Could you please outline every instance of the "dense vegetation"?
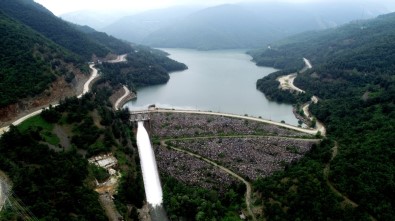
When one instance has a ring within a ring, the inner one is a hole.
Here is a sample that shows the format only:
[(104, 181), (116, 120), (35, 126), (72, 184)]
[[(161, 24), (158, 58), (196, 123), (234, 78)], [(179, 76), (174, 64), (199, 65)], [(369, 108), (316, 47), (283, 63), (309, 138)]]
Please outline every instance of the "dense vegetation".
[[(68, 23), (58, 18), (45, 8), (31, 0), (5, 0), (0, 2), (0, 29), (1, 33), (0, 40), (0, 64), (1, 68), (0, 73), (0, 108), (15, 103), (23, 98), (33, 97), (42, 93), (49, 88), (50, 84), (56, 80), (63, 78), (68, 84), (72, 83), (76, 72), (85, 71), (88, 67), (82, 62), (90, 61), (93, 55), (100, 57), (104, 57), (110, 53), (126, 53), (132, 50), (130, 44), (89, 28), (76, 28), (77, 26)], [(49, 90), (46, 95), (50, 94)]]
[[(144, 192), (141, 173), (139, 173), (138, 156), (135, 142), (131, 137), (131, 132), (128, 123), (129, 115), (128, 111), (113, 112), (108, 100), (111, 90), (102, 86), (95, 91), (94, 95), (88, 94), (80, 99), (73, 98), (62, 101), (59, 106), (46, 110), (39, 116), (30, 119), (17, 127), (12, 127), (10, 132), (3, 135), (0, 140), (0, 169), (7, 173), (13, 183), (13, 194), (23, 202), (25, 210), (30, 210), (34, 216), (41, 220), (107, 220), (98, 200), (98, 194), (93, 191), (94, 178), (102, 180), (107, 177), (103, 171), (88, 164), (87, 157), (98, 154), (112, 152), (118, 160), (119, 168), (123, 175), (119, 189), (120, 196), (116, 198), (116, 202), (125, 218), (129, 216), (126, 204), (141, 207), (144, 197)], [(0, 216), (0, 220), (20, 220), (18, 208), (7, 206)]]
[(31, 0), (5, 0), (0, 2), (0, 8), (4, 13), (37, 31), (57, 44), (81, 56), (87, 60), (91, 59), (93, 54), (99, 57), (104, 57), (111, 52), (123, 51), (126, 49), (120, 49), (118, 45), (122, 45), (121, 48), (129, 48), (128, 44), (116, 39), (110, 37), (103, 33), (96, 33), (86, 34), (78, 30), (73, 26), (57, 17), (45, 8)]
[(62, 75), (67, 75), (70, 81), (74, 76), (69, 67), (69, 61), (77, 65), (80, 63), (77, 56), (56, 45), (35, 31), (24, 25), (10, 18), (0, 11), (0, 43), (0, 64), (1, 68), (0, 73), (0, 107), (14, 103), (20, 99), (25, 97), (32, 96), (42, 93), (56, 78)]
[(268, 99), (283, 103), (303, 103), (311, 99), (311, 94), (308, 92), (301, 94), (289, 93), (289, 91), (281, 90), (279, 89), (280, 83), (276, 79), (281, 76), (296, 72), (296, 70), (291, 70), (287, 69), (289, 70), (284, 70), (276, 72), (264, 78), (258, 80), (256, 85), (257, 89), (263, 92)]
[[(310, 59), (313, 65), (313, 69), (299, 74), (295, 81), (296, 85), (321, 99), (318, 104), (312, 106), (312, 113), (327, 126), (328, 136), (338, 141), (339, 147), (339, 154), (331, 163), (330, 180), (338, 190), (359, 204), (358, 212), (353, 219), (360, 219), (368, 213), (379, 220), (393, 220), (395, 200), (394, 193), (395, 185), (394, 178), (395, 164), (393, 159), (395, 151), (393, 147), (395, 140), (393, 134), (395, 122), (395, 73), (394, 69), (395, 51), (395, 14), (391, 13), (372, 20), (354, 22), (338, 28), (321, 32), (310, 32), (289, 39), (267, 50), (253, 53), (256, 63), (264, 65), (276, 65), (281, 68), (300, 68), (303, 56)], [(266, 188), (281, 183), (281, 178), (292, 177), (296, 170), (303, 171), (311, 171), (311, 165), (314, 159), (306, 159), (306, 164), (302, 162), (297, 166), (282, 174), (275, 176), (260, 184), (262, 191)], [(289, 208), (288, 212), (297, 208), (300, 213), (309, 213), (310, 208), (303, 206), (302, 202), (318, 200), (312, 195), (320, 195), (321, 189), (310, 189), (311, 196)], [(300, 197), (305, 189), (299, 186), (297, 193), (289, 193), (278, 200), (280, 204), (287, 204), (289, 197)], [(317, 185), (324, 182), (312, 170), (306, 178), (312, 182), (316, 179)], [(324, 210), (313, 219), (322, 219), (333, 216), (331, 211)], [(349, 215), (344, 214), (335, 219), (351, 219)], [(269, 76), (264, 81), (275, 83), (275, 78)], [(287, 217), (293, 219), (301, 216), (291, 213)], [(282, 215), (278, 219), (285, 219)], [(277, 95), (271, 97), (276, 99)]]
[(163, 186), (163, 190), (164, 194), (163, 199), (166, 211), (171, 220), (194, 220), (198, 221), (211, 220), (219, 220), (228, 221), (239, 220), (238, 214), (233, 212), (241, 209), (240, 205), (243, 203), (243, 196), (245, 192), (245, 188), (244, 184), (234, 185), (228, 189), (225, 194), (220, 194), (215, 191), (193, 186), (189, 186), (182, 183), (174, 178), (167, 176), (162, 176), (161, 178)]
[(162, 51), (142, 46), (137, 46), (133, 46), (133, 51), (127, 55), (127, 62), (117, 63), (104, 63), (99, 67), (103, 72), (102, 80), (110, 82), (112, 85), (123, 84), (127, 85), (131, 88), (136, 88), (136, 87), (166, 83), (170, 79), (168, 72), (178, 71), (187, 69), (186, 65), (173, 60), (167, 57), (166, 53)]
[(257, 191), (262, 194), (262, 203), (264, 207), (264, 217), (268, 220), (361, 220), (369, 220), (368, 214), (362, 210), (348, 206), (342, 201), (342, 198), (338, 197), (332, 193), (323, 176), (323, 165), (329, 162), (331, 154), (331, 149), (335, 144), (328, 140), (324, 140), (320, 145), (314, 146), (312, 150), (302, 160), (287, 167), (284, 171), (278, 172), (268, 178), (255, 181), (254, 186)]

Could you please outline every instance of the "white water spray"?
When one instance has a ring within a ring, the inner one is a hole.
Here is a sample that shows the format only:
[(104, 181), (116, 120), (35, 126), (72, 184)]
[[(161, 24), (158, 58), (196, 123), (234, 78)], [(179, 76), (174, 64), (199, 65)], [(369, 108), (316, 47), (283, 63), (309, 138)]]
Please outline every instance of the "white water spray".
[(137, 138), (137, 142), (142, 171), (145, 190), (147, 202), (154, 207), (162, 204), (162, 190), (158, 172), (154, 153), (151, 144), (148, 134), (144, 126), (144, 122), (138, 122)]

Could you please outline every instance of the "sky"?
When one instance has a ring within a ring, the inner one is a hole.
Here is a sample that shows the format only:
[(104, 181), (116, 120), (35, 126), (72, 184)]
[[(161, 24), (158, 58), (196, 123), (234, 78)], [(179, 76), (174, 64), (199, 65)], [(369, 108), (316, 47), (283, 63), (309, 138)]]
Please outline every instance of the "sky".
[[(152, 9), (163, 8), (178, 5), (198, 5), (209, 6), (227, 3), (254, 2), (261, 2), (270, 1), (299, 3), (310, 2), (318, 2), (327, 1), (331, 2), (334, 0), (35, 0), (35, 2), (39, 3), (51, 11), (56, 15), (60, 15), (65, 13), (83, 10), (101, 11), (103, 12), (108, 11), (112, 11), (137, 12)], [(384, 3), (391, 6), (391, 8), (395, 8), (395, 0), (376, 0), (377, 2)], [(348, 0), (353, 1), (356, 3), (360, 3), (368, 0)]]
[[(253, 2), (257, 2), (257, 0), (192, 0), (33, 0), (38, 3), (39, 3), (51, 11), (56, 15), (60, 15), (69, 12), (84, 10), (103, 11), (145, 11), (143, 10), (162, 8), (178, 5), (198, 5), (209, 6), (222, 4), (227, 3)], [(276, 1), (301, 2), (321, 1), (323, 0), (273, 0)], [(272, 0), (258, 0), (259, 1), (274, 1)]]

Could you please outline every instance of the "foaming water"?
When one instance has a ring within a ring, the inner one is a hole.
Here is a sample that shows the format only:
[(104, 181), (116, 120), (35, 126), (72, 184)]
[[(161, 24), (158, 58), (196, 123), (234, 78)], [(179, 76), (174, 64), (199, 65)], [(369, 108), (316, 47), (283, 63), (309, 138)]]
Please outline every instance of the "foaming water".
[(151, 144), (148, 134), (144, 126), (144, 122), (138, 122), (137, 138), (137, 142), (142, 171), (145, 190), (147, 201), (150, 205), (154, 207), (162, 205), (162, 190), (158, 172), (154, 153)]

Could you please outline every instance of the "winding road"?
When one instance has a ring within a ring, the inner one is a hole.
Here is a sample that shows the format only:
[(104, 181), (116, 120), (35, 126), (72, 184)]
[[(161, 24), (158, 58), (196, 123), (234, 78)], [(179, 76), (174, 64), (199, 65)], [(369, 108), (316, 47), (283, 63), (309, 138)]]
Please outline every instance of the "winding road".
[[(0, 211), (1, 211), (5, 202), (7, 198), (7, 192), (10, 191), (10, 187), (7, 183), (5, 179), (2, 175), (0, 170)], [(77, 98), (80, 98), (85, 94), (89, 92), (92, 81), (98, 77), (99, 77), (98, 72), (98, 71), (94, 66), (94, 64), (90, 64), (89, 66), (92, 71), (91, 70), (91, 75), (89, 79), (85, 83), (83, 88), (83, 92), (79, 95), (78, 94)], [(43, 109), (42, 109), (35, 111), (24, 116), (16, 120), (11, 124), (15, 126), (16, 126), (20, 124), (24, 121), (32, 117), (40, 114), (43, 110)], [(127, 54), (125, 54), (117, 57), (117, 59), (109, 61), (110, 63), (122, 62), (126, 61), (126, 58)], [(0, 128), (0, 136), (6, 132), (9, 131), (9, 126), (5, 126), (5, 127)], [(57, 103), (53, 105), (51, 106), (56, 106), (59, 104)], [(44, 109), (46, 109), (49, 107), (45, 107)]]
[(126, 56), (127, 58), (127, 54), (122, 54), (124, 55), (119, 55), (116, 59), (107, 61), (109, 63), (116, 63), (123, 62), (127, 61)]
[[(334, 185), (330, 182), (329, 178), (330, 170), (330, 164), (335, 157), (337, 156), (339, 147), (337, 142), (335, 142), (335, 146), (332, 149), (332, 153), (330, 161), (326, 164), (323, 171), (323, 175), (327, 185), (334, 194), (342, 198), (345, 203), (349, 205), (353, 208), (355, 208), (359, 206), (356, 202), (352, 200), (345, 195), (341, 193), (338, 189), (336, 189)], [(370, 219), (373, 221), (377, 221), (377, 219), (373, 216), (370, 214), (368, 214)]]
[(117, 100), (114, 105), (114, 109), (117, 110), (119, 110), (120, 106), (119, 108), (121, 102), (129, 95), (130, 95), (130, 90), (124, 85), (123, 84), (123, 88), (125, 92), (124, 91), (124, 95), (117, 99)]
[[(292, 73), (292, 74), (281, 76), (276, 79), (276, 80), (280, 82), (279, 88), (283, 90), (289, 90), (299, 92), (301, 93), (305, 93), (305, 91), (299, 88), (294, 85), (294, 81), (297, 76), (297, 73)], [(312, 68), (312, 64), (311, 63), (308, 59), (304, 58), (303, 57), (304, 64), (305, 62), (305, 67), (299, 71), (302, 73)]]
[[(77, 98), (80, 98), (89, 91), (90, 87), (89, 87), (91, 83), (94, 79), (98, 77), (98, 71), (94, 66), (92, 63), (89, 67), (90, 67), (92, 71), (91, 74), (90, 78), (88, 80), (84, 85), (83, 91), (79, 96), (78, 94)], [(16, 120), (12, 123), (12, 125), (16, 126), (20, 124), (24, 121), (30, 118), (40, 114), (43, 110), (48, 108), (49, 107), (45, 107), (45, 108), (35, 111), (24, 116)], [(5, 126), (7, 127), (0, 128), (0, 136), (4, 133), (8, 131), (9, 131), (9, 126)], [(57, 103), (55, 104), (51, 106), (56, 106), (59, 104)]]
[[(314, 118), (310, 112), (309, 109), (309, 107), (311, 103), (315, 103), (315, 105), (318, 101), (318, 98), (315, 96), (314, 95), (311, 99), (311, 102), (306, 103), (302, 108), (303, 112), (305, 116), (306, 117), (311, 121), (315, 120), (314, 119)], [(321, 135), (325, 136), (326, 134), (326, 129), (324, 125), (319, 121), (316, 118), (316, 124), (315, 126), (318, 131), (320, 131)]]
[(83, 91), (80, 95), (77, 96), (77, 98), (81, 98), (84, 94), (88, 93), (90, 89), (90, 84), (91, 86), (92, 81), (98, 77), (98, 71), (94, 66), (94, 64), (90, 64), (89, 66), (91, 70), (92, 70), (91, 75), (87, 82), (84, 84)]
[(277, 78), (277, 81), (281, 82), (279, 87), (283, 90), (288, 90), (295, 91), (301, 93), (306, 93), (304, 92), (306, 91), (302, 90), (294, 85), (294, 79), (297, 77), (297, 73), (294, 73), (287, 75)]
[[(279, 89), (286, 90), (295, 91), (299, 93), (305, 93), (305, 91), (299, 88), (294, 85), (294, 81), (297, 76), (297, 73), (293, 73), (288, 75), (278, 77), (277, 79), (280, 83)], [(309, 105), (312, 103), (317, 103), (318, 101), (318, 97), (314, 96), (312, 96), (311, 101), (306, 104), (302, 107), (304, 114), (308, 119), (312, 121), (314, 117), (310, 114), (309, 109)], [(317, 133), (319, 131), (322, 136), (326, 136), (326, 129), (322, 123), (317, 120), (316, 121), (316, 129)], [(304, 58), (303, 57), (304, 64), (305, 62), (305, 67), (299, 72), (302, 73), (313, 67), (311, 63), (308, 59)]]
[[(332, 155), (330, 160), (325, 166), (323, 170), (323, 175), (327, 185), (334, 194), (342, 198), (343, 198), (344, 202), (354, 208), (358, 207), (359, 205), (335, 188), (335, 186), (331, 183), (329, 179), (330, 169), (330, 164), (335, 157), (337, 156), (339, 147), (336, 141), (335, 145), (332, 149)], [(297, 87), (293, 83), (298, 74), (294, 73), (292, 74), (280, 77), (277, 79), (280, 83), (281, 89), (286, 90), (292, 90), (304, 93), (304, 91)], [(318, 102), (318, 97), (312, 95), (311, 101), (305, 104), (302, 108), (304, 115), (311, 120), (314, 118), (309, 111), (309, 104)], [(320, 131), (321, 135), (326, 136), (326, 129), (322, 123), (316, 120), (316, 131)], [(303, 59), (305, 63), (305, 67), (299, 72), (303, 73), (307, 70), (313, 68), (311, 63), (308, 59), (304, 58)], [(372, 221), (378, 220), (370, 214), (368, 215)], [(287, 82), (285, 83), (283, 87), (283, 82)]]
[[(78, 94), (77, 98), (80, 98), (85, 94), (89, 92), (91, 84), (95, 79), (99, 77), (98, 71), (94, 66), (94, 64), (90, 64), (89, 66), (91, 70), (91, 74), (89, 79), (85, 83), (83, 88), (83, 92), (79, 95)], [(41, 109), (28, 114), (16, 120), (11, 124), (15, 126), (16, 126), (20, 124), (27, 119), (40, 114), (41, 113), (43, 109), (47, 109), (48, 107)], [(113, 60), (107, 62), (113, 63), (120, 62), (124, 62), (128, 60), (126, 60), (127, 54), (123, 54), (125, 55), (120, 55), (114, 60)], [(5, 127), (0, 128), (0, 136), (6, 132), (9, 131), (9, 126), (5, 126)], [(52, 105), (52, 106), (56, 106), (59, 104), (58, 103)]]

